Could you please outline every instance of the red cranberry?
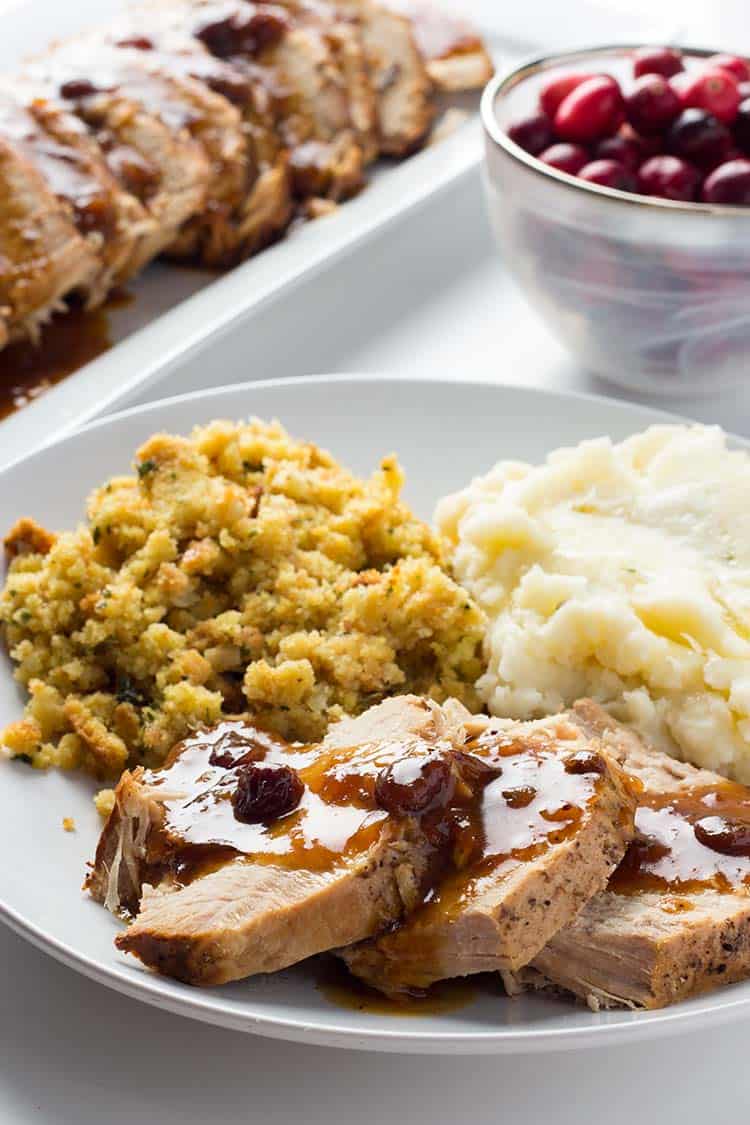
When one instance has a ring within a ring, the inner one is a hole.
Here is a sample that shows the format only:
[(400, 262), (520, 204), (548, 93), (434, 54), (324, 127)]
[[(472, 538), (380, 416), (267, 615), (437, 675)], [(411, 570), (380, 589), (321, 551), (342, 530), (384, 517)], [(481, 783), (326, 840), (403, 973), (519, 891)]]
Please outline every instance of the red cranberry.
[(705, 110), (698, 108), (690, 108), (683, 111), (671, 127), (666, 138), (666, 150), (702, 168), (711, 167), (724, 158), (731, 145), (731, 136), (726, 126)]
[(449, 762), (443, 757), (431, 756), (420, 759), (407, 758), (396, 761), (379, 773), (375, 785), (375, 797), (379, 806), (394, 815), (420, 815), (447, 804), (453, 792), (454, 786), (453, 776)]
[(643, 47), (634, 52), (633, 72), (636, 79), (646, 74), (657, 74), (668, 78), (684, 70), (681, 52), (677, 50), (665, 47)]
[(741, 149), (745, 152), (750, 152), (750, 97), (741, 102), (733, 128), (734, 137)]
[(562, 101), (576, 88), (592, 76), (588, 74), (575, 73), (552, 76), (540, 87), (539, 104), (542, 112), (552, 119)]
[(579, 173), (579, 178), (588, 182), (628, 192), (637, 192), (638, 184), (635, 174), (615, 160), (601, 159), (592, 162), (584, 166)]
[(270, 821), (287, 814), (297, 807), (304, 793), (304, 784), (294, 769), (283, 765), (259, 765), (250, 763), (240, 767), (237, 774), (237, 788), (232, 797), (232, 803), (235, 819), (250, 824)]
[(643, 157), (640, 147), (636, 142), (616, 133), (615, 136), (605, 138), (596, 145), (594, 153), (596, 159), (615, 160), (631, 171), (635, 172), (641, 164)]
[(727, 162), (720, 165), (707, 177), (703, 187), (702, 198), (704, 202), (743, 205), (750, 205), (750, 160), (740, 159)]
[(526, 151), (535, 156), (551, 145), (555, 139), (550, 120), (543, 113), (537, 113), (515, 123), (508, 128), (508, 137)]
[(589, 154), (583, 146), (560, 142), (544, 150), (539, 156), (540, 161), (557, 169), (575, 176), (589, 160)]
[(740, 101), (740, 97), (737, 79), (726, 71), (715, 67), (705, 69), (693, 75), (680, 92), (682, 103), (685, 107), (698, 107), (706, 110), (720, 121), (731, 122), (736, 116)]
[(627, 121), (621, 125), (617, 135), (620, 136), (633, 143), (639, 148), (642, 160), (650, 156), (658, 154), (663, 151), (663, 142), (662, 138), (656, 135), (645, 137), (635, 131)]
[(743, 82), (750, 81), (750, 68), (746, 60), (740, 57), (731, 54), (722, 53), (713, 56), (706, 61), (708, 66), (724, 70), (731, 74), (739, 82)]
[(645, 135), (661, 133), (678, 117), (682, 107), (679, 97), (662, 75), (644, 75), (637, 79), (631, 92), (626, 99), (625, 106), (627, 119), (636, 131)]
[(562, 139), (573, 142), (584, 143), (595, 140), (617, 129), (623, 118), (623, 97), (618, 83), (611, 77), (604, 75), (588, 79), (567, 95), (558, 108), (554, 119), (556, 131)]
[(666, 155), (660, 155), (649, 158), (639, 169), (639, 179), (640, 191), (644, 194), (679, 201), (691, 201), (695, 199), (700, 182), (700, 174), (697, 169), (676, 156)]

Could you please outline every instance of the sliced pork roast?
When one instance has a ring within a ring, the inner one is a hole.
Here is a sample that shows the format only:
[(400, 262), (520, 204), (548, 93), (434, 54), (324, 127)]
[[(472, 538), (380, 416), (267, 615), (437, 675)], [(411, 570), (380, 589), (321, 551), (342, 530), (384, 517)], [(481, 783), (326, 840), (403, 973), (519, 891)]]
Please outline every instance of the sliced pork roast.
[(147, 965), (191, 983), (210, 985), (282, 968), (317, 953), (368, 937), (397, 921), (419, 901), (445, 856), (453, 802), (468, 790), (454, 762), (453, 751), (463, 740), (463, 708), (440, 708), (411, 696), (383, 703), (357, 719), (338, 723), (321, 747), (292, 747), (237, 720), (185, 739), (162, 770), (125, 773), (117, 788), (115, 807), (103, 831), (88, 884), (91, 894), (113, 911), (135, 915), (135, 920), (117, 939), (118, 948), (135, 954)]
[[(276, 133), (276, 124), (267, 84), (247, 65), (233, 65), (211, 54), (197, 33), (191, 33), (192, 9), (184, 4), (165, 3), (155, 6), (138, 6), (111, 23), (102, 35), (110, 45), (147, 52), (163, 73), (200, 82), (235, 107), (240, 116), (242, 135), (241, 172), (234, 166), (240, 180), (236, 194), (228, 181), (222, 199), (212, 206), (201, 228), (193, 220), (170, 251), (198, 257), (204, 264), (215, 267), (227, 267), (257, 252), (284, 232), (292, 217), (287, 153)], [(267, 19), (263, 26), (263, 42), (282, 36), (286, 26), (278, 14), (272, 23)]]
[(185, 85), (130, 64), (119, 51), (69, 43), (27, 65), (23, 79), (31, 85), (34, 97), (61, 103), (86, 124), (112, 172), (123, 187), (144, 206), (153, 222), (151, 237), (135, 251), (139, 262), (144, 263), (174, 243), (185, 223), (201, 212), (209, 197), (213, 172), (206, 149), (190, 132), (197, 110)]
[(16, 338), (35, 338), (41, 326), (55, 310), (62, 307), (62, 299), (72, 291), (90, 285), (100, 266), (92, 243), (77, 229), (69, 205), (57, 196), (44, 169), (39, 166), (36, 144), (40, 132), (33, 118), (14, 103), (4, 100), (0, 104), (0, 280), (0, 346)]
[(560, 931), (533, 961), (534, 974), (523, 976), (521, 983), (551, 984), (568, 990), (595, 1007), (656, 1008), (750, 975), (750, 789), (705, 770), (700, 770), (647, 747), (633, 732), (617, 724), (598, 705), (584, 700), (573, 709), (578, 722), (603, 744), (643, 786), (636, 815), (637, 834), (607, 889), (593, 898), (571, 925)]
[(425, 63), (428, 75), (438, 90), (446, 92), (459, 92), (480, 89), (489, 81), (494, 71), (493, 62), (482, 40), (469, 23), (444, 12), (429, 0), (381, 0), (386, 6), (408, 18), (412, 25), (416, 45)]
[(476, 719), (463, 751), (489, 776), (477, 816), (465, 818), (454, 840), (451, 865), (431, 896), (398, 927), (341, 954), (352, 972), (385, 993), (421, 990), (438, 980), (481, 972), (514, 969), (529, 963), (556, 931), (571, 921), (591, 897), (601, 890), (622, 858), (633, 834), (634, 792), (612, 756), (569, 715), (531, 723), (512, 723)]

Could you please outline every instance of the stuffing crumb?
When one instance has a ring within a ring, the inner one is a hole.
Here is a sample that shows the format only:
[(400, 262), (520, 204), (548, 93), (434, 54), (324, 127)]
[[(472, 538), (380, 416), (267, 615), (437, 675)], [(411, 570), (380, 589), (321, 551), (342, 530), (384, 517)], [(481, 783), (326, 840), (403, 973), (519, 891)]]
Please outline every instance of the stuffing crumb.
[(71, 833), (76, 831), (76, 826), (74, 818), (70, 817), (64, 817), (62, 821), (62, 826), (65, 832)]
[(101, 778), (115, 778), (127, 767), (161, 765), (172, 746), (196, 727), (230, 715), (252, 715), (256, 722), (290, 739), (318, 740), (332, 721), (363, 710), (387, 696), (411, 691), (441, 700), (454, 695), (473, 709), (477, 702), (473, 685), (482, 671), (483, 614), (444, 569), (440, 546), (432, 532), (400, 499), (404, 475), (395, 457), (386, 457), (369, 480), (359, 480), (323, 450), (290, 437), (278, 423), (216, 421), (184, 437), (156, 434), (136, 454), (134, 475), (116, 477), (94, 491), (87, 504), (87, 522), (72, 531), (50, 534), (28, 520), (17, 525), (6, 584), (0, 595), (0, 620), (18, 679), (30, 693), (24, 718), (6, 729), (1, 739), (11, 752), (38, 767), (81, 768)]
[(111, 788), (106, 788), (99, 791), (94, 798), (94, 803), (98, 813), (105, 820), (110, 816), (115, 804), (115, 790)]

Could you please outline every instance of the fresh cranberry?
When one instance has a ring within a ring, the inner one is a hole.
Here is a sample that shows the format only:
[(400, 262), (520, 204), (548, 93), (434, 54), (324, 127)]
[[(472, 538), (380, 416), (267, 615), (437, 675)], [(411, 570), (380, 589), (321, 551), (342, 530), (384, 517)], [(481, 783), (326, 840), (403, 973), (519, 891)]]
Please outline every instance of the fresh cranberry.
[(590, 183), (617, 189), (623, 191), (634, 192), (638, 191), (638, 182), (635, 174), (617, 161), (608, 159), (601, 159), (592, 162), (584, 166), (578, 174), (580, 178)]
[(646, 161), (639, 170), (639, 181), (640, 191), (644, 194), (679, 201), (695, 200), (701, 177), (697, 169), (678, 157), (669, 155), (657, 155)]
[(645, 135), (661, 133), (678, 117), (682, 107), (678, 95), (662, 75), (644, 75), (637, 79), (631, 92), (626, 99), (625, 108), (627, 119), (636, 131)]
[(589, 160), (589, 154), (582, 146), (563, 142), (559, 142), (544, 150), (539, 156), (540, 161), (557, 169), (575, 176)]
[(658, 154), (663, 151), (663, 141), (661, 137), (654, 135), (645, 137), (635, 131), (627, 121), (621, 125), (617, 135), (636, 145), (640, 151), (642, 160), (650, 156)]
[(232, 797), (232, 803), (235, 819), (250, 824), (270, 821), (287, 814), (298, 806), (304, 793), (304, 784), (294, 769), (284, 765), (259, 765), (250, 763), (240, 767), (237, 772), (237, 788)]
[(741, 100), (737, 80), (733, 75), (719, 68), (709, 67), (694, 74), (681, 91), (682, 104), (686, 107), (696, 107), (704, 109), (721, 121), (729, 123), (734, 120)]
[(588, 74), (575, 73), (552, 76), (540, 87), (539, 104), (542, 112), (552, 119), (561, 103), (567, 95), (592, 76)]
[(643, 47), (634, 52), (633, 72), (635, 77), (638, 78), (646, 74), (657, 74), (668, 78), (684, 70), (681, 52), (677, 50), (665, 47)]
[(750, 153), (750, 97), (741, 102), (733, 127), (733, 131), (734, 137), (737, 143), (744, 152)]
[(618, 83), (610, 76), (602, 75), (588, 79), (567, 95), (558, 108), (554, 119), (556, 131), (562, 139), (573, 142), (584, 143), (595, 140), (616, 130), (623, 118), (623, 97)]
[(702, 198), (704, 202), (729, 204), (750, 205), (750, 160), (740, 159), (720, 164), (707, 178), (703, 187)]
[(543, 113), (537, 113), (515, 123), (508, 128), (508, 136), (523, 149), (533, 155), (537, 155), (552, 144), (555, 139), (550, 120)]
[(615, 160), (631, 171), (635, 172), (641, 164), (643, 157), (640, 147), (636, 142), (621, 135), (617, 134), (611, 137), (607, 137), (598, 143), (594, 151), (594, 155), (597, 160), (605, 159), (610, 160)]
[(731, 74), (739, 82), (745, 82), (750, 80), (750, 68), (746, 60), (740, 57), (730, 54), (725, 53), (715, 55), (707, 60), (707, 66), (724, 70)]
[(689, 108), (684, 110), (671, 127), (666, 138), (666, 150), (702, 168), (711, 167), (723, 159), (731, 146), (731, 135), (725, 125), (705, 110), (698, 108)]

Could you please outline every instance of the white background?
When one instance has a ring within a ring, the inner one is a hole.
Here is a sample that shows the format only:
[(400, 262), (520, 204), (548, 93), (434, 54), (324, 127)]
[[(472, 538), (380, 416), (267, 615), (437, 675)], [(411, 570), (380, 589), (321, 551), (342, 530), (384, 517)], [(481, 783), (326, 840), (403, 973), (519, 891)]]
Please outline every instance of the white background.
[[(368, 1125), (519, 1122), (628, 1124), (729, 1122), (750, 1109), (749, 1027), (739, 1024), (704, 1035), (622, 1049), (530, 1058), (462, 1059), (380, 1056), (282, 1044), (223, 1031), (144, 1007), (73, 974), (2, 929), (0, 933), (0, 1121), (13, 1123), (207, 1125), (249, 1122), (265, 1125)], [(512, 287), (493, 251), (475, 174), (439, 201), (264, 312), (245, 328), (242, 347), (224, 351), (219, 364), (196, 363), (157, 391), (164, 393), (239, 379), (330, 370), (396, 370), (412, 374), (447, 369), (457, 376), (490, 370), (505, 381), (606, 391), (563, 353)], [(683, 40), (729, 49), (750, 49), (747, 0), (695, 3), (589, 0), (465, 0), (463, 7), (506, 29), (517, 43), (557, 45), (605, 40), (613, 27), (627, 37), (627, 26), (669, 28)], [(708, 385), (703, 401), (675, 401), (674, 409), (750, 433), (750, 391), (717, 397)], [(22, 40), (12, 11), (29, 4), (0, 0), (5, 17), (0, 44), (0, 63), (36, 46)], [(69, 5), (40, 3), (46, 39), (69, 26)], [(91, 0), (70, 1), (94, 19), (98, 5)], [(23, 862), (6, 854), (1, 862)]]

